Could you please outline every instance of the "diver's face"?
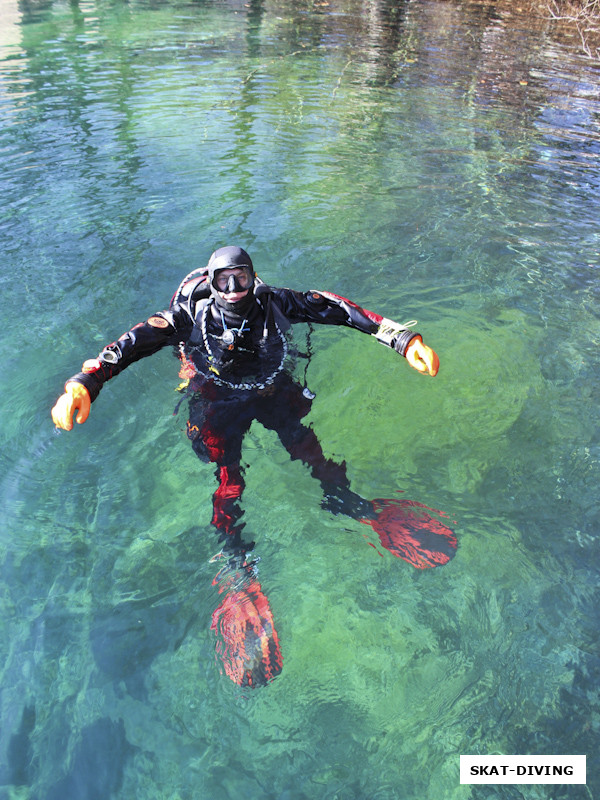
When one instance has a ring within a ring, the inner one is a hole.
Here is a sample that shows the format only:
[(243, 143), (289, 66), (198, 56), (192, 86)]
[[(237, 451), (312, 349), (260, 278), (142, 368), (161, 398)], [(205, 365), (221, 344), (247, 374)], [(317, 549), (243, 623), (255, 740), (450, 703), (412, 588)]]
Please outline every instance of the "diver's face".
[(244, 298), (247, 294), (254, 281), (254, 277), (250, 269), (243, 267), (233, 267), (220, 270), (216, 273), (213, 279), (213, 285), (217, 291), (220, 297), (228, 303), (235, 303)]

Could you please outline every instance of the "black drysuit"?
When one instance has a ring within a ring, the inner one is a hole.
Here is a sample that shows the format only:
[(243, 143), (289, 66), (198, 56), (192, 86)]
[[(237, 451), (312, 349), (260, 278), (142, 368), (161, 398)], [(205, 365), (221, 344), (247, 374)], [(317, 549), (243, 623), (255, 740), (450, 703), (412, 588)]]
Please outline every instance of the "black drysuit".
[[(294, 323), (310, 323), (347, 326), (368, 334), (378, 333), (382, 318), (337, 295), (318, 292), (303, 293), (283, 288), (271, 288), (258, 281), (246, 300), (243, 311), (214, 297), (204, 275), (191, 279), (178, 289), (168, 310), (158, 312), (133, 328), (103, 350), (97, 359), (85, 362), (82, 372), (69, 379), (82, 383), (88, 390), (93, 402), (104, 384), (132, 363), (167, 346), (175, 346), (182, 361), (181, 374), (187, 379), (190, 395), (187, 433), (199, 458), (216, 464), (219, 486), (213, 498), (213, 522), (227, 552), (240, 555), (252, 547), (241, 540), (240, 509), (238, 503), (244, 488), (243, 470), (240, 464), (242, 441), (253, 420), (276, 432), (292, 459), (300, 459), (320, 482), (325, 494), (324, 506), (332, 511), (357, 518), (372, 515), (372, 505), (350, 491), (345, 466), (326, 458), (315, 433), (301, 422), (311, 409), (312, 395), (289, 375), (285, 368), (288, 351), (287, 330)], [(397, 335), (388, 343), (403, 355), (416, 333), (405, 328), (398, 328)]]

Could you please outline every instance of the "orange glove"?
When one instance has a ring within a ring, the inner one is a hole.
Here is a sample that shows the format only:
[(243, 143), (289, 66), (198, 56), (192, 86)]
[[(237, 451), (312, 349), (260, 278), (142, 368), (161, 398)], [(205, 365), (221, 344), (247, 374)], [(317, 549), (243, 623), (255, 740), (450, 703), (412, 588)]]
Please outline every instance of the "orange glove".
[(91, 400), (88, 390), (80, 383), (73, 381), (65, 384), (65, 393), (61, 395), (53, 408), (51, 413), (55, 427), (70, 431), (73, 427), (73, 414), (78, 410), (77, 422), (82, 425), (87, 419), (89, 415), (91, 404)]
[(415, 337), (410, 343), (408, 348), (405, 353), (405, 358), (412, 367), (422, 373), (427, 373), (433, 377), (436, 375), (439, 369), (439, 359), (437, 355), (431, 348), (424, 344), (420, 337)]

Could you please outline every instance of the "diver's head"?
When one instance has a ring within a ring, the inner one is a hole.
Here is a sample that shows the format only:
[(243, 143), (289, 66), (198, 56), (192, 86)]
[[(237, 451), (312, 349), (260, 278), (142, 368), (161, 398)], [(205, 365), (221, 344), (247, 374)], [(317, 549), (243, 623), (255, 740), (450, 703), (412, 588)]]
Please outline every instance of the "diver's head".
[(218, 304), (238, 308), (238, 304), (244, 306), (252, 299), (255, 275), (251, 258), (243, 249), (236, 246), (226, 246), (217, 250), (212, 254), (208, 264), (208, 278), (213, 296)]

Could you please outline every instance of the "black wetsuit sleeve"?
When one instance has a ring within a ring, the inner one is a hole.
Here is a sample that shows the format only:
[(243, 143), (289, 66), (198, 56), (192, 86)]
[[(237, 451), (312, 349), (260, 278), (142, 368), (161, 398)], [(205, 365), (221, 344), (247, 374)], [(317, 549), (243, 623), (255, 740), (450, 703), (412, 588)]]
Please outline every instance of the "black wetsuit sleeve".
[(193, 324), (188, 312), (175, 304), (170, 310), (158, 312), (143, 322), (136, 325), (112, 343), (103, 348), (98, 357), (84, 362), (82, 371), (71, 377), (67, 382), (74, 381), (83, 384), (89, 392), (91, 400), (95, 400), (105, 382), (116, 376), (134, 362), (151, 355), (168, 345), (176, 345), (189, 337)]
[(404, 356), (411, 341), (420, 334), (403, 325), (394, 322), (361, 307), (346, 298), (327, 292), (312, 291), (303, 293), (287, 289), (272, 289), (275, 304), (281, 316), (291, 323), (302, 322), (347, 326), (368, 334), (374, 335), (379, 341)]
[(343, 298), (325, 293), (311, 291), (303, 293), (287, 289), (272, 289), (275, 304), (284, 316), (290, 323), (307, 322), (322, 324), (347, 326), (371, 334), (376, 332), (378, 328), (378, 323), (368, 317), (366, 312), (354, 303)]

